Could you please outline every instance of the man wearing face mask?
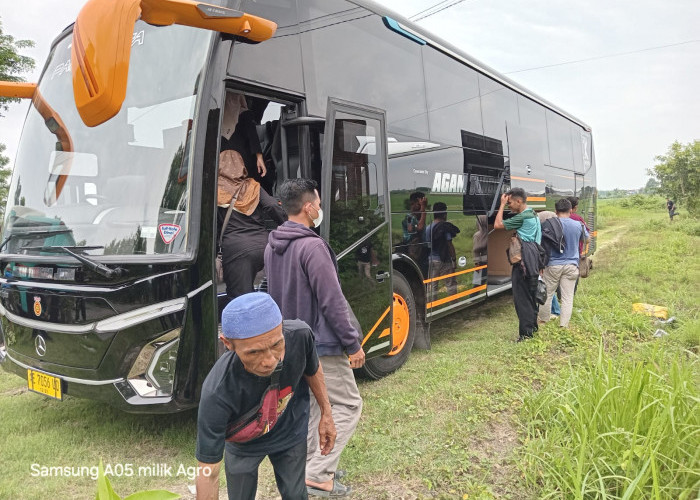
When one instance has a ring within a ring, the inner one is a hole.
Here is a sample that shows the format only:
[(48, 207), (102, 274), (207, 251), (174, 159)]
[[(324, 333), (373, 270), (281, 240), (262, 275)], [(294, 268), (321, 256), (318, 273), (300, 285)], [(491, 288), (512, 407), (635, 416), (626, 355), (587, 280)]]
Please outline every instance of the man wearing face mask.
[[(323, 216), (316, 182), (308, 179), (288, 179), (279, 187), (278, 194), (289, 220), (270, 233), (264, 259), (267, 271), (269, 292), (280, 308), (284, 318), (303, 320), (310, 325), (315, 337), (315, 344), (323, 370), (337, 433), (334, 450), (327, 457), (318, 453), (317, 432), (308, 432), (306, 483), (309, 494), (321, 496), (347, 496), (351, 489), (338, 482), (337, 466), (342, 450), (354, 432), (361, 414), (362, 400), (351, 369), (364, 366), (365, 356), (361, 346), (361, 333), (352, 320), (348, 304), (341, 290), (335, 254), (327, 243), (312, 229), (320, 226)], [(316, 429), (320, 415), (319, 406), (311, 401), (309, 429)]]

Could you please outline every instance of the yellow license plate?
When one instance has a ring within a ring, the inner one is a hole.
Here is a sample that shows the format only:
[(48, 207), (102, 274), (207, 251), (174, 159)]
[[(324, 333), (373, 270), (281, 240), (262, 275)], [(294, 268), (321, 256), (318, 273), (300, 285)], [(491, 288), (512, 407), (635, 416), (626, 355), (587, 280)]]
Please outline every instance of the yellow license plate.
[(29, 390), (57, 399), (62, 400), (62, 394), (61, 379), (57, 377), (30, 369), (28, 369), (27, 372), (28, 386)]

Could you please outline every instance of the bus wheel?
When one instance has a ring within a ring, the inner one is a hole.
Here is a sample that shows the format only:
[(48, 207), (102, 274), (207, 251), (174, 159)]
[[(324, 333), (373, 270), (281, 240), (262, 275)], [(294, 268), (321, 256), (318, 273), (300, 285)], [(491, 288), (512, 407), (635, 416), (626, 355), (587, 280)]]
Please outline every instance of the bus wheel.
[(367, 360), (363, 368), (359, 370), (362, 375), (371, 379), (379, 379), (393, 372), (403, 365), (408, 358), (415, 339), (416, 325), (416, 303), (410, 286), (407, 280), (400, 272), (394, 270), (392, 279), (394, 296), (393, 305), (393, 320), (392, 331), (393, 345), (391, 351), (383, 356), (375, 357)]

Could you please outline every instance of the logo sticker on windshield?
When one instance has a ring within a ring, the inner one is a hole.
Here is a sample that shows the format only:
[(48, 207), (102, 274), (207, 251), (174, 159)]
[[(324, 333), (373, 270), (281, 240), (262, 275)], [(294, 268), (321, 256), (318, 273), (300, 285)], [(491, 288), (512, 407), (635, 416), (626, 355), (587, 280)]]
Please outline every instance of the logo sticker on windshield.
[(42, 310), (41, 297), (35, 295), (34, 300), (34, 304), (33, 309), (36, 316), (40, 316), (42, 312)]
[(158, 227), (161, 237), (166, 244), (170, 244), (177, 236), (181, 230), (181, 226), (173, 224), (160, 224)]

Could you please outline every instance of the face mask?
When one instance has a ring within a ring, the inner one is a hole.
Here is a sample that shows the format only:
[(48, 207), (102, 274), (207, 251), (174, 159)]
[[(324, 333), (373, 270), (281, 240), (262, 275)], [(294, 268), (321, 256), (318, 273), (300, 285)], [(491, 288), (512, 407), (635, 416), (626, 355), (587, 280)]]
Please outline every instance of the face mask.
[[(312, 218), (312, 222), (314, 226), (314, 228), (318, 228), (321, 224), (323, 219), (323, 212), (320, 208), (317, 210), (318, 214), (317, 218)], [(309, 215), (311, 218), (310, 214)]]

